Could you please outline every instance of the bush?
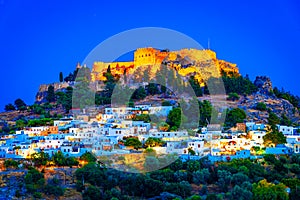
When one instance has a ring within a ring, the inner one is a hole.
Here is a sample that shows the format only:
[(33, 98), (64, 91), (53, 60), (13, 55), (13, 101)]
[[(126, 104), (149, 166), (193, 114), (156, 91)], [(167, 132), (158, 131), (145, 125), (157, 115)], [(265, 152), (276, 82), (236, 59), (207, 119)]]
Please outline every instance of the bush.
[(239, 95), (237, 93), (233, 92), (232, 92), (228, 94), (227, 100), (229, 100), (234, 101), (239, 100)]
[(38, 198), (38, 199), (42, 198), (42, 193), (38, 192), (35, 192), (33, 195), (34, 198)]
[(265, 103), (261, 102), (259, 102), (258, 104), (257, 102), (256, 109), (262, 111), (266, 111), (267, 109), (267, 107)]

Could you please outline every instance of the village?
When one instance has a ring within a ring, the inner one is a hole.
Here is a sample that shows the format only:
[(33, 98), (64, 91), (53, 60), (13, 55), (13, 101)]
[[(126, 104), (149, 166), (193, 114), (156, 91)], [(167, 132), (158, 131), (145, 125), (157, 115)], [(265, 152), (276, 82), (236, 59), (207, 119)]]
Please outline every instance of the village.
[[(15, 134), (2, 135), (0, 142), (0, 158), (5, 159), (30, 159), (32, 154), (41, 152), (48, 153), (50, 157), (57, 152), (61, 152), (65, 156), (78, 158), (85, 153), (90, 152), (96, 156), (123, 155), (143, 153), (147, 147), (151, 147), (156, 153), (162, 155), (175, 154), (184, 159), (199, 159), (206, 156), (212, 161), (224, 161), (237, 158), (256, 158), (265, 154), (283, 155), (300, 153), (300, 135), (298, 131), (299, 128), (277, 125), (278, 130), (286, 137), (287, 144), (270, 144), (265, 147), (263, 138), (270, 128), (268, 124), (260, 124), (253, 122), (237, 123), (236, 126), (224, 132), (219, 124), (210, 124), (206, 127), (201, 127), (197, 130), (193, 130), (167, 131), (157, 127), (157, 124), (148, 122), (131, 120), (133, 116), (154, 114), (160, 117), (166, 117), (173, 108), (172, 106), (135, 105), (137, 106), (131, 107), (105, 108), (104, 112), (97, 114), (94, 119), (85, 114), (76, 115), (76, 119), (73, 115), (63, 117), (59, 120), (55, 120), (53, 126), (30, 127), (26, 127), (22, 130), (18, 130)], [(132, 137), (140, 141), (142, 145), (138, 145), (126, 146), (125, 140)], [(161, 142), (160, 144), (146, 145), (145, 144), (149, 138), (158, 138)]]

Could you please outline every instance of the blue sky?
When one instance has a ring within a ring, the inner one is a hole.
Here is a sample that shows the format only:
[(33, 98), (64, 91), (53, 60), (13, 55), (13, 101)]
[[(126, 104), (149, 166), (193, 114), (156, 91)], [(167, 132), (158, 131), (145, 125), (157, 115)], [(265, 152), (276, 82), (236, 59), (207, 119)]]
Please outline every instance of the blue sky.
[(216, 51), (219, 58), (238, 64), (240, 71), (243, 75), (248, 74), (252, 80), (257, 75), (268, 75), (275, 86), (282, 87), (300, 96), (299, 76), (300, 68), (300, 3), (296, 1), (239, 1), (228, 0), (224, 1), (130, 1), (81, 1), (20, 1), (0, 0), (0, 60), (1, 64), (0, 87), (0, 111), (7, 104), (20, 97), (30, 104), (34, 102), (35, 95), (41, 83), (51, 83), (57, 81), (59, 72), (66, 74), (74, 70), (77, 62), (82, 62), (89, 52), (102, 41), (115, 34), (129, 29), (141, 27), (162, 27), (172, 29), (183, 33), (193, 38), (207, 48), (207, 41), (210, 37), (211, 49)]

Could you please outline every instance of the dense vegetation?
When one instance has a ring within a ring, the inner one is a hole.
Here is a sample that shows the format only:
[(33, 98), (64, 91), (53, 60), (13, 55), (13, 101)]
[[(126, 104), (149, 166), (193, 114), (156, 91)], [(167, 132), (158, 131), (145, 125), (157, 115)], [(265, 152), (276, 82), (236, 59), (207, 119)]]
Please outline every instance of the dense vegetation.
[(32, 194), (32, 195), (35, 199), (39, 199), (42, 197), (42, 193), (46, 194), (47, 195), (52, 195), (57, 198), (58, 197), (63, 195), (65, 190), (64, 189), (61, 185), (60, 181), (56, 178), (50, 179), (46, 182), (44, 178), (44, 174), (33, 168), (30, 168), (25, 178), (25, 185), (27, 192), (27, 193)]
[[(86, 153), (79, 159), (85, 161), (86, 164), (81, 168), (77, 169), (75, 173), (76, 183), (76, 189), (82, 193), (83, 199), (120, 199), (145, 199), (159, 196), (159, 199), (222, 199), (234, 200), (239, 199), (245, 200), (256, 199), (266, 200), (271, 199), (295, 200), (300, 198), (298, 191), (300, 184), (300, 155), (282, 156), (277, 156), (270, 154), (266, 154), (261, 158), (253, 160), (247, 159), (235, 159), (230, 161), (211, 163), (206, 157), (199, 160), (191, 160), (183, 161), (179, 159), (168, 166), (158, 170), (145, 173), (125, 173), (111, 168), (107, 168), (100, 162), (96, 163), (96, 158), (90, 153)], [(62, 181), (55, 178), (51, 178), (46, 181), (43, 172), (33, 168), (28, 164), (28, 171), (24, 179), (24, 185), (20, 185), (20, 189), (16, 190), (16, 196), (24, 195), (22, 187), (26, 187), (26, 193), (38, 199), (45, 195), (56, 197), (62, 196), (65, 190)], [(34, 156), (33, 161), (36, 167), (47, 166), (52, 163), (58, 166), (72, 165), (68, 164), (68, 158), (59, 153), (55, 154), (50, 161), (47, 154), (40, 153)], [(147, 141), (147, 147), (163, 145), (161, 141), (152, 138)], [(18, 168), (19, 161), (6, 160), (5, 165), (7, 167)], [(289, 194), (286, 188), (290, 189)]]
[(286, 92), (284, 89), (280, 90), (276, 87), (274, 87), (273, 92), (276, 96), (276, 97), (285, 99), (289, 101), (293, 106), (299, 109), (300, 109), (300, 98), (298, 96), (294, 95), (289, 92)]
[[(243, 159), (227, 162), (211, 163), (205, 159), (197, 161), (190, 160), (186, 162), (181, 161), (180, 159), (165, 168), (144, 174), (137, 174), (125, 173), (112, 169), (105, 168), (94, 163), (87, 164), (83, 168), (76, 170), (77, 184), (77, 191), (83, 191), (83, 199), (134, 199), (149, 198), (157, 196), (173, 199), (177, 198), (192, 199), (203, 199), (206, 195), (206, 199), (243, 199), (247, 200), (252, 199), (300, 199), (297, 189), (300, 185), (299, 179), (300, 175), (299, 165), (300, 163), (300, 155), (295, 155), (288, 157), (281, 157), (277, 158), (273, 155), (265, 155), (263, 159), (255, 160)], [(291, 189), (290, 194), (286, 193), (286, 186)]]
[(245, 77), (237, 75), (237, 74), (228, 75), (224, 73), (223, 74), (222, 79), (224, 83), (225, 89), (227, 94), (234, 93), (236, 93), (240, 95), (249, 95), (257, 91), (257, 87), (252, 83), (248, 77), (248, 76)]

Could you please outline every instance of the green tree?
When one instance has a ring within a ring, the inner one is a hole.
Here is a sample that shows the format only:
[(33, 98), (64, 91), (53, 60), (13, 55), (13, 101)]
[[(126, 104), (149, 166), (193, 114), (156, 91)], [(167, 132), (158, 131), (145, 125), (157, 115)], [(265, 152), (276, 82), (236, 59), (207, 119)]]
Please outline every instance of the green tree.
[(162, 146), (166, 143), (163, 141), (159, 138), (157, 138), (149, 137), (146, 141), (144, 145), (147, 147), (155, 147)]
[(193, 156), (197, 154), (196, 153), (193, 149), (189, 148), (188, 150), (188, 154)]
[(284, 114), (281, 115), (280, 125), (291, 126), (292, 125), (292, 121)]
[(56, 164), (54, 165), (61, 166), (65, 166), (65, 160), (66, 160), (62, 152), (60, 151), (58, 152), (56, 152), (52, 157), (52, 161)]
[(207, 126), (208, 123), (210, 123), (213, 110), (212, 104), (209, 101), (205, 100), (203, 102), (199, 102), (200, 119), (199, 125), (200, 124), (202, 126)]
[(196, 160), (189, 160), (186, 164), (186, 169), (190, 172), (194, 172), (200, 169), (200, 162)]
[(257, 102), (256, 109), (262, 111), (266, 111), (267, 109), (267, 107), (265, 103), (261, 102), (259, 102), (258, 104)]
[(78, 108), (83, 109), (89, 106), (91, 106), (95, 104), (95, 93), (90, 89), (89, 84), (89, 78), (84, 74), (87, 72), (83, 71), (79, 71), (76, 80), (77, 83), (73, 91), (72, 98), (72, 104), (73, 108)]
[(241, 184), (247, 181), (249, 181), (249, 180), (248, 176), (242, 173), (237, 173), (233, 175), (231, 179), (231, 183), (234, 185), (240, 185), (238, 186), (243, 185)]
[(145, 149), (144, 152), (145, 153), (148, 155), (155, 156), (156, 155), (156, 151), (152, 148), (149, 147)]
[(64, 81), (63, 74), (63, 72), (60, 72), (59, 75), (59, 81), (62, 82)]
[(210, 174), (209, 170), (206, 168), (198, 170), (194, 172), (193, 171), (192, 177), (193, 175), (193, 182), (198, 185), (201, 184), (207, 184), (208, 179), (209, 181)]
[(23, 129), (26, 125), (26, 121), (22, 120), (24, 119), (20, 119), (16, 121), (16, 126), (19, 130)]
[(84, 160), (84, 161), (89, 163), (94, 162), (98, 161), (97, 160), (96, 156), (90, 152), (88, 152), (84, 153), (84, 154), (80, 156), (80, 160)]
[(218, 179), (217, 183), (220, 188), (223, 192), (227, 192), (228, 191), (228, 187), (230, 183), (231, 179), (231, 175), (232, 176), (230, 172), (225, 170), (218, 170), (217, 174), (218, 178)]
[(280, 119), (279, 118), (275, 113), (271, 112), (269, 112), (268, 123), (272, 128), (273, 130), (275, 126), (276, 128), (276, 125), (280, 123)]
[(40, 118), (42, 119), (37, 119), (29, 120), (27, 124), (28, 127), (45, 126), (48, 125), (53, 126), (53, 119), (51, 118)]
[(54, 102), (55, 100), (55, 96), (54, 87), (55, 86), (51, 85), (48, 87), (46, 99), (48, 102)]
[(14, 169), (18, 168), (19, 163), (17, 161), (10, 159), (6, 159), (4, 162), (5, 169), (6, 168), (16, 168)]
[(206, 200), (222, 200), (222, 197), (218, 196), (220, 195), (214, 194), (208, 194), (206, 198)]
[(71, 87), (67, 87), (66, 89), (65, 98), (63, 102), (63, 104), (62, 104), (66, 111), (67, 114), (71, 108), (72, 104), (73, 90), (73, 88)]
[(44, 114), (45, 113), (45, 109), (40, 105), (38, 104), (34, 104), (30, 106), (31, 111), (35, 114)]
[(233, 199), (240, 200), (247, 200), (252, 199), (253, 194), (252, 193), (252, 192), (246, 189), (241, 186), (237, 185), (235, 185), (232, 191), (232, 195)]
[(276, 129), (275, 128), (272, 132), (268, 133), (264, 136), (263, 135), (264, 145), (266, 146), (270, 146), (271, 144), (275, 144), (275, 146), (278, 144), (283, 144), (287, 143), (286, 141), (286, 137), (281, 133), (283, 132), (280, 132)]
[(145, 87), (139, 87), (139, 88), (135, 90), (132, 96), (132, 99), (136, 100), (140, 100), (144, 99), (147, 95), (146, 96), (146, 92), (144, 88)]
[(196, 80), (194, 76), (191, 76), (189, 80), (189, 82), (195, 93), (197, 97), (203, 96), (202, 87), (201, 89), (200, 84), (197, 79)]
[(18, 109), (16, 110), (22, 111), (26, 110), (26, 105), (24, 101), (22, 99), (18, 98), (19, 99), (16, 99), (14, 103), (16, 108)]
[(237, 74), (229, 75), (228, 75), (224, 73), (222, 77), (225, 88), (227, 94), (232, 93), (236, 93), (240, 95), (245, 95), (243, 94), (249, 95), (257, 91), (258, 89), (246, 76), (245, 78)]
[(154, 83), (149, 83), (147, 87), (146, 87), (148, 94), (152, 95), (159, 94), (159, 92), (158, 85)]
[(187, 198), (186, 200), (202, 200), (202, 198), (198, 195), (194, 195), (192, 196)]
[(40, 166), (46, 166), (46, 165), (48, 162), (50, 157), (48, 153), (44, 153), (42, 150), (42, 152), (36, 153), (31, 154), (31, 158), (34, 163), (34, 165), (39, 167)]
[(257, 183), (254, 183), (253, 186), (253, 199), (260, 200), (277, 199), (284, 200), (288, 200), (288, 194), (286, 191), (286, 187), (284, 184), (280, 183), (276, 185), (272, 183), (268, 183), (265, 179)]
[(181, 114), (181, 108), (173, 108), (169, 113), (167, 117), (167, 121), (166, 122), (170, 125), (171, 129), (174, 128), (176, 130), (180, 127), (182, 119)]
[(30, 169), (26, 175), (25, 174), (24, 181), (26, 186), (27, 192), (32, 193), (33, 195), (33, 193), (42, 191), (43, 187), (44, 187), (45, 183), (44, 175), (37, 170), (33, 168), (31, 169)]
[(162, 103), (162, 106), (172, 106), (171, 102), (169, 101), (165, 101), (165, 99)]
[(4, 106), (6, 107), (4, 108), (6, 112), (7, 111), (12, 111), (16, 110), (15, 106), (12, 104), (10, 103)]
[(227, 112), (227, 116), (226, 117), (225, 124), (226, 126), (231, 127), (236, 126), (236, 123), (241, 123), (246, 119), (246, 115), (245, 111), (239, 108), (235, 108)]
[(300, 98), (297, 96), (293, 95), (289, 92), (284, 91), (284, 89), (283, 89), (280, 91), (276, 86), (273, 90), (274, 94), (279, 98), (285, 99), (289, 101), (293, 106), (299, 109), (300, 107)]
[(239, 98), (240, 98), (238, 94), (234, 92), (230, 92), (232, 93), (229, 93), (227, 99), (233, 101), (239, 100)]
[(63, 195), (65, 191), (64, 188), (63, 189), (59, 183), (59, 180), (55, 178), (48, 180), (48, 184), (46, 185), (45, 186), (43, 190), (46, 195), (54, 195), (56, 197), (62, 196)]
[(291, 200), (296, 200), (300, 199), (299, 188), (300, 190), (300, 179), (296, 178), (286, 178), (281, 181), (284, 185), (288, 186), (291, 190), (291, 191), (289, 196)]
[(142, 143), (136, 138), (130, 138), (126, 139), (126, 140), (124, 144), (126, 146), (130, 146), (137, 150), (142, 147)]
[(105, 169), (102, 168), (98, 165), (94, 163), (89, 163), (83, 167), (76, 170), (75, 174), (77, 182), (76, 188), (80, 190), (78, 191), (82, 191), (82, 188), (83, 184), (88, 183), (95, 186), (105, 186), (108, 180), (107, 181), (107, 177), (105, 173)]
[(96, 187), (92, 185), (90, 186), (89, 186), (85, 192), (84, 192), (82, 196), (83, 196), (83, 200), (98, 200), (103, 198), (101, 198), (102, 196), (100, 190)]
[(147, 123), (151, 121), (150, 116), (147, 114), (139, 114), (141, 115), (136, 115), (131, 119), (134, 121), (142, 121), (147, 122)]
[(165, 191), (169, 192), (170, 193), (176, 194), (184, 198), (186, 198), (191, 195), (191, 189), (192, 189), (190, 184), (186, 181), (182, 181), (178, 183), (167, 183), (165, 187)]

